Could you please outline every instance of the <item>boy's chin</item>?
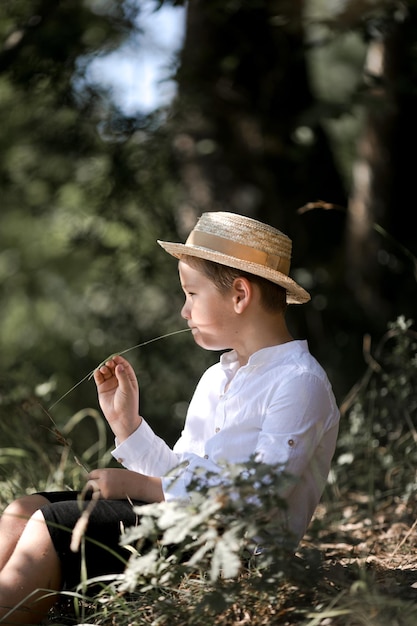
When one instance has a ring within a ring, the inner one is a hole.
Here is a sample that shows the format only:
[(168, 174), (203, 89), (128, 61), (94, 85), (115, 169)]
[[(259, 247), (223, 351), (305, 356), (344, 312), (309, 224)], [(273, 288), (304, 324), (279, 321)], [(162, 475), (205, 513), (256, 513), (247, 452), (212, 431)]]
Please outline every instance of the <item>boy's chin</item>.
[(221, 351), (226, 350), (230, 348), (229, 346), (224, 346), (219, 344), (214, 341), (210, 341), (210, 339), (205, 339), (199, 334), (195, 335), (194, 336), (194, 340), (197, 345), (202, 348), (209, 351)]

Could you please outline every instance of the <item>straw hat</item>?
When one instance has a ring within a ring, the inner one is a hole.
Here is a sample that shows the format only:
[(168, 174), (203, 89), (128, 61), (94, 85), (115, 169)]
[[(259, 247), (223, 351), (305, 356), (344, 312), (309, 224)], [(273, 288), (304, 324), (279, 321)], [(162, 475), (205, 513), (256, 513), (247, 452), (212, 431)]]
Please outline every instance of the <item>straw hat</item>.
[(162, 241), (157, 241), (168, 253), (177, 258), (188, 255), (208, 260), (260, 276), (277, 284), (287, 290), (287, 304), (301, 304), (310, 300), (310, 294), (289, 277), (292, 243), (291, 239), (277, 229), (251, 218), (233, 213), (219, 211), (203, 213), (188, 238), (185, 244)]

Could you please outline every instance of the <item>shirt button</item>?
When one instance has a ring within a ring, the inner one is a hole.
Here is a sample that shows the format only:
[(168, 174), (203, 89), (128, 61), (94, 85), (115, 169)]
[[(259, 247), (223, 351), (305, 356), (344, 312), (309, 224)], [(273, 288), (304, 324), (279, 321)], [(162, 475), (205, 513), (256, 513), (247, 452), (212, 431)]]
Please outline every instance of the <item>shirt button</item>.
[(215, 431), (217, 434), (220, 430), (220, 428), (218, 427), (217, 428), (216, 426)]
[(204, 455), (204, 459), (208, 459), (210, 457), (207, 455), (208, 454)]
[(123, 464), (124, 459), (122, 458), (117, 458), (117, 462), (121, 464)]
[(291, 447), (292, 447), (296, 444), (295, 443), (293, 439), (289, 439), (288, 441), (288, 445)]

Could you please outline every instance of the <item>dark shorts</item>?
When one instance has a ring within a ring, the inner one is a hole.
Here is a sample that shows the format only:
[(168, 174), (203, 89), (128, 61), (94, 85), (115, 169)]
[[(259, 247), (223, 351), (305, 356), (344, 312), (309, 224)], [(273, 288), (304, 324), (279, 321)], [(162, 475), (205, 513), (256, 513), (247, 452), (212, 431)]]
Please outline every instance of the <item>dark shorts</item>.
[(39, 492), (39, 494), (48, 499), (50, 503), (40, 508), (47, 523), (53, 544), (62, 564), (63, 587), (67, 589), (73, 588), (80, 582), (82, 567), (86, 567), (86, 575), (88, 579), (105, 574), (117, 574), (123, 572), (130, 554), (127, 549), (119, 545), (121, 529), (137, 525), (138, 517), (133, 510), (133, 506), (143, 504), (142, 502), (123, 500), (97, 500), (89, 513), (87, 527), (84, 534), (83, 547), (74, 552), (70, 549), (72, 531), (82, 512), (88, 505), (90, 500), (87, 495), (85, 499), (78, 498), (80, 492), (72, 491), (63, 492)]

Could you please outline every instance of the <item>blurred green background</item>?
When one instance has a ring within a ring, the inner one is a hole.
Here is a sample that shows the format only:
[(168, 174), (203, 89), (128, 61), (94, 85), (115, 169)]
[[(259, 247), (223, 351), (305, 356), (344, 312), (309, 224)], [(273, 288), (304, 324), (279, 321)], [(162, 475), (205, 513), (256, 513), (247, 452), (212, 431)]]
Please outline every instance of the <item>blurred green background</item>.
[[(92, 409), (70, 436), (77, 455), (94, 444), (98, 434), (95, 385), (87, 376), (106, 356), (186, 327), (179, 314), (182, 301), (175, 261), (156, 244), (156, 239), (182, 240), (204, 210), (233, 210), (264, 220), (286, 232), (294, 241), (292, 276), (312, 292), (311, 304), (290, 308), (288, 320), (295, 336), (305, 338), (331, 378), (340, 404), (366, 369), (363, 353), (364, 336), (376, 343), (398, 316), (416, 320), (415, 150), (416, 140), (416, 10), (414, 2), (240, 0), (155, 3), (155, 10), (171, 4), (186, 14), (185, 34), (168, 68), (178, 90), (173, 101), (152, 111), (124, 112), (108, 87), (89, 81), (88, 64), (136, 37), (139, 53), (144, 3), (131, 0), (1, 0), (0, 13), (0, 411), (2, 448), (21, 432), (22, 448), (48, 445), (51, 456), (62, 452), (49, 428), (62, 430), (81, 410)], [(152, 342), (127, 354), (139, 376), (142, 412), (160, 435), (172, 444), (178, 436), (192, 391), (202, 371), (220, 356), (197, 348), (188, 332)], [(108, 461), (109, 432), (106, 441), (88, 456), (92, 464)]]

